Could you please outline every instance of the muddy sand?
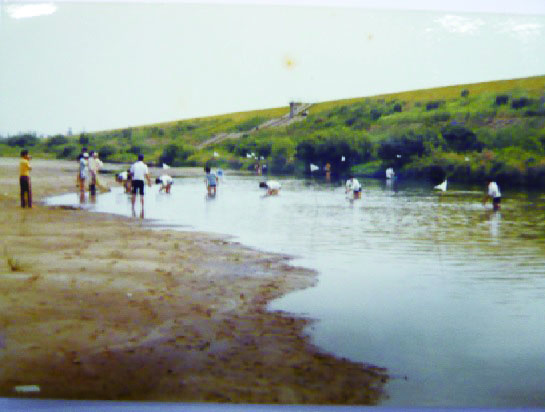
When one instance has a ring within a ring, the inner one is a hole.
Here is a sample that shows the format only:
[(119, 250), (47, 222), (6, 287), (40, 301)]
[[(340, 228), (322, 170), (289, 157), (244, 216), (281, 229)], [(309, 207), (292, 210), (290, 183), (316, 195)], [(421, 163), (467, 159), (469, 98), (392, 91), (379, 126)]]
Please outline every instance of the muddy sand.
[[(76, 162), (32, 160), (32, 186), (35, 205), (31, 210), (19, 207), (18, 159), (0, 159), (0, 373), (0, 396), (52, 398), (257, 403), (376, 404), (385, 396), (383, 389), (388, 377), (385, 369), (337, 358), (313, 346), (303, 330), (312, 320), (265, 309), (269, 301), (291, 291), (309, 287), (316, 283), (316, 273), (290, 265), (287, 257), (260, 252), (210, 234), (168, 230), (153, 230), (145, 221), (83, 211), (48, 207), (39, 204), (39, 200), (49, 195), (75, 191)], [(176, 169), (173, 174), (202, 173), (193, 169)], [(102, 181), (115, 186), (112, 175), (102, 175)], [(17, 392), (25, 384), (31, 392)]]

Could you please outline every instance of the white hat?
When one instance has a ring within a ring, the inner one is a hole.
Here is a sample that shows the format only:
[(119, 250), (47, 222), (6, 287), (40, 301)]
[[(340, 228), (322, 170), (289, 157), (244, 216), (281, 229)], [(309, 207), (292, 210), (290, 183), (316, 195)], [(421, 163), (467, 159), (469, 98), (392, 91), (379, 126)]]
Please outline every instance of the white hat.
[(82, 154), (84, 155), (83, 156), (84, 158), (88, 158), (89, 156), (90, 155), (86, 152)]

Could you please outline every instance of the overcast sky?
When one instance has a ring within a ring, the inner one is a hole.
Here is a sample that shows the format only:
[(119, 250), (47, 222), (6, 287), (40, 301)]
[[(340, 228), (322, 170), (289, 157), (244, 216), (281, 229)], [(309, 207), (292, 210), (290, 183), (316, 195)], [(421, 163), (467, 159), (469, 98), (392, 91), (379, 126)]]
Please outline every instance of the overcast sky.
[(346, 0), (334, 1), (299, 0), (290, 2), (278, 0), (228, 2), (220, 0), (194, 4), (173, 1), (161, 4), (138, 2), (99, 3), (67, 2), (43, 3), (4, 2), (0, 2), (0, 135), (36, 130), (38, 134), (66, 133), (69, 127), (76, 133), (131, 126), (238, 111), (284, 106), (291, 100), (314, 102), (430, 87), (545, 74), (545, 1), (410, 1)]

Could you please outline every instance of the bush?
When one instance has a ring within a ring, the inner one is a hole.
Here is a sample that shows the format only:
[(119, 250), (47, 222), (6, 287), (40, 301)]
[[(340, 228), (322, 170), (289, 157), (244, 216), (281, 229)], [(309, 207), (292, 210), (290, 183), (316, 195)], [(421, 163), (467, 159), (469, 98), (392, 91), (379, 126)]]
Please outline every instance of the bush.
[(425, 105), (427, 111), (438, 109), (440, 107), (444, 104), (444, 101), (440, 100), (439, 101), (435, 101), (429, 102)]
[(122, 137), (125, 139), (130, 139), (132, 136), (132, 129), (128, 128), (122, 130)]
[(498, 106), (507, 104), (509, 100), (509, 96), (507, 95), (497, 95), (495, 100), (495, 104)]
[(48, 139), (46, 143), (47, 147), (62, 145), (68, 143), (68, 140), (65, 136), (61, 135), (57, 135)]
[(102, 147), (101, 147), (98, 152), (99, 152), (99, 156), (102, 160), (106, 161), (110, 156), (114, 155), (117, 151), (115, 147), (110, 145), (106, 145)]
[(79, 141), (80, 144), (85, 145), (89, 144), (89, 137), (86, 136), (85, 133), (81, 133), (78, 141)]
[(382, 116), (382, 112), (380, 110), (376, 109), (371, 109), (370, 114), (370, 118), (372, 121), (376, 121), (377, 120)]
[(409, 132), (401, 136), (394, 136), (380, 143), (378, 150), (378, 156), (386, 163), (391, 164), (398, 168), (409, 162), (413, 156), (421, 157), (426, 151), (424, 143), (424, 136), (415, 134), (414, 132)]
[(469, 96), (469, 90), (465, 89), (464, 88), (461, 92), (461, 97), (465, 97), (464, 98), (468, 96)]
[(181, 144), (169, 144), (163, 151), (163, 152), (159, 158), (159, 163), (165, 163), (169, 165), (178, 166), (184, 165), (188, 158), (194, 153), (195, 149), (192, 147)]
[(478, 141), (475, 133), (469, 129), (463, 126), (459, 125), (449, 125), (441, 128), (441, 133), (443, 137), (447, 143), (448, 147), (456, 151), (482, 150), (482, 146)]
[(75, 158), (75, 154), (78, 149), (74, 146), (67, 146), (63, 148), (63, 149), (57, 156), (58, 158), (67, 159), (71, 159)]
[(400, 103), (396, 103), (393, 108), (393, 111), (396, 112), (402, 112), (402, 105)]
[(14, 147), (15, 146), (21, 147), (34, 146), (39, 142), (39, 140), (34, 134), (30, 134), (26, 133), (28, 134), (17, 135), (17, 136), (10, 137), (6, 139), (6, 143), (10, 146)]
[(531, 104), (531, 100), (529, 98), (525, 97), (520, 97), (522, 98), (514, 99), (513, 99), (511, 103), (511, 107), (514, 109), (519, 109), (523, 107), (529, 106)]
[(138, 155), (142, 153), (142, 147), (137, 145), (132, 145), (128, 150), (128, 152), (133, 154)]
[(275, 140), (271, 148), (271, 172), (276, 173), (289, 173), (289, 171), (293, 169), (293, 158), (295, 151), (295, 144), (288, 138), (280, 138)]

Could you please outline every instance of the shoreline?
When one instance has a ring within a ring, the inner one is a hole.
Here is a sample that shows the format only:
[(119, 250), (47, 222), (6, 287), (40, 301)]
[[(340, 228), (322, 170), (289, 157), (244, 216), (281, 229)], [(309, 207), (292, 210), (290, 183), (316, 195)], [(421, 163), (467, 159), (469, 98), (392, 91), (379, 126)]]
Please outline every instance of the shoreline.
[[(384, 386), (389, 377), (384, 369), (335, 357), (313, 345), (303, 329), (314, 320), (267, 310), (267, 303), (289, 292), (315, 285), (317, 273), (290, 264), (290, 257), (259, 251), (222, 236), (203, 233), (150, 227), (150, 222), (119, 216), (36, 204), (30, 211), (19, 208), (18, 159), (0, 158), (0, 205), (3, 209), (0, 224), (3, 258), (0, 267), (1, 320), (0, 341), (0, 396), (19, 396), (43, 398), (207, 402), (310, 404), (348, 404), (375, 405), (385, 398)], [(32, 160), (31, 178), (34, 198), (38, 201), (56, 193), (75, 191), (76, 162)], [(14, 387), (19, 385), (39, 385), (40, 392), (32, 394), (14, 393)], [(100, 175), (107, 185), (114, 185), (113, 176)]]

